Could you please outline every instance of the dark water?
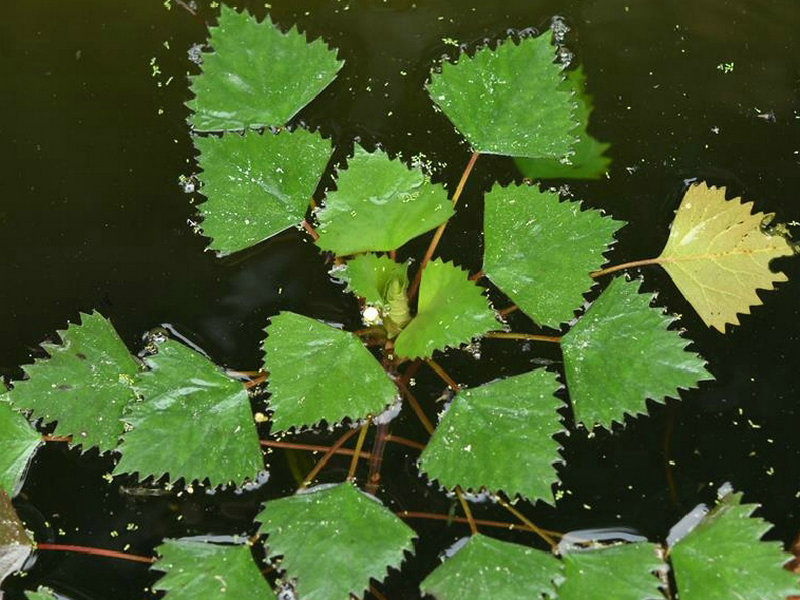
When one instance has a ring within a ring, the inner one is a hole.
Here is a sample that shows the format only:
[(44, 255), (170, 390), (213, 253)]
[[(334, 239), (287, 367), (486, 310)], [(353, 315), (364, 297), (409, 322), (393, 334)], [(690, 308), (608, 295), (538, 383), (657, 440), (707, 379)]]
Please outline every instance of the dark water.
[[(288, 232), (233, 260), (217, 261), (185, 224), (195, 213), (177, 178), (195, 170), (185, 120), (187, 48), (205, 39), (204, 20), (213, 13), (202, 5), (199, 17), (155, 2), (10, 0), (0, 19), (0, 129), (2, 189), (0, 199), (0, 374), (16, 378), (40, 341), (94, 307), (110, 317), (130, 348), (138, 350), (143, 331), (166, 322), (201, 344), (220, 365), (253, 370), (260, 365), (259, 345), (267, 318), (283, 309), (355, 325), (354, 303), (328, 279), (323, 261), (297, 231)], [(336, 82), (298, 118), (334, 137), (338, 158), (349, 153), (354, 137), (407, 157), (420, 153), (445, 165), (439, 177), (454, 186), (469, 154), (422, 89), (430, 67), (447, 50), (443, 37), (474, 45), (528, 27), (544, 28), (558, 14), (572, 27), (567, 43), (585, 69), (596, 106), (591, 131), (612, 146), (610, 179), (569, 184), (574, 195), (631, 223), (620, 234), (613, 262), (653, 256), (659, 253), (687, 179), (700, 177), (744, 196), (783, 221), (800, 220), (800, 9), (794, 0), (596, 1), (412, 2), (275, 0), (270, 14), (283, 27), (294, 25), (337, 46), (346, 64)], [(566, 464), (559, 469), (566, 495), (554, 508), (539, 504), (525, 511), (538, 524), (561, 531), (598, 526), (630, 526), (659, 541), (672, 523), (696, 503), (713, 499), (715, 487), (728, 480), (777, 527), (768, 535), (787, 543), (800, 529), (800, 456), (798, 400), (800, 263), (788, 260), (781, 264), (791, 280), (726, 337), (706, 329), (660, 270), (646, 270), (645, 288), (660, 291), (658, 303), (683, 316), (682, 324), (718, 379), (620, 428), (590, 437), (581, 429), (563, 439)], [(263, 498), (286, 494), (293, 486), (284, 457), (272, 454), (273, 481), (259, 492), (130, 499), (102, 479), (112, 462), (50, 446), (36, 457), (19, 504), (41, 538), (149, 554), (164, 536), (252, 531), (251, 520)], [(6, 583), (10, 598), (22, 598), (20, 590), (46, 583), (75, 598), (138, 598), (154, 578), (143, 566), (100, 558), (43, 552), (27, 578)], [(515, 172), (507, 159), (481, 159), (471, 179), (458, 217), (446, 235), (440, 253), (473, 270), (480, 267), (480, 195), (495, 179), (509, 180)], [(446, 512), (450, 503), (415, 476), (414, 456), (396, 450), (387, 456), (385, 499), (395, 507)], [(476, 374), (469, 361), (452, 352), (440, 360), (466, 384), (527, 369), (538, 356), (558, 360), (550, 347), (523, 353), (516, 344), (485, 344), (486, 370)], [(436, 554), (467, 530), (414, 523), (421, 533), (417, 560), (386, 586), (389, 598), (412, 597), (416, 580), (434, 565)], [(665, 476), (665, 434), (668, 430), (677, 496), (672, 500)], [(420, 387), (438, 395), (437, 382), (421, 378)], [(419, 253), (427, 241), (410, 244), (409, 253)], [(264, 15), (263, 3), (250, 2), (253, 12)], [(716, 67), (723, 62), (735, 65), (727, 75)], [(518, 316), (514, 328), (531, 327)], [(153, 76), (152, 58), (162, 73)]]

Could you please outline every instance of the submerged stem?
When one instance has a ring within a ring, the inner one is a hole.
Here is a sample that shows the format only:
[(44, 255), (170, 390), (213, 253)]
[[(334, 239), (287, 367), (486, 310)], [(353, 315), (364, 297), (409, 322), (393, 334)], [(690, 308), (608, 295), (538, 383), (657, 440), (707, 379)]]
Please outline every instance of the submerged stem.
[(359, 337), (364, 337), (377, 336), (386, 337), (386, 329), (382, 326), (372, 326), (360, 329), (353, 332), (353, 334)]
[(539, 341), (553, 343), (560, 343), (561, 338), (557, 336), (549, 336), (525, 333), (507, 332), (500, 332), (494, 331), (486, 333), (484, 337), (488, 338), (503, 339), (513, 339), (522, 340)]
[(369, 471), (365, 488), (368, 493), (372, 494), (376, 494), (379, 484), (381, 475), (380, 474), (385, 447), (388, 440), (388, 423), (382, 423), (377, 426), (375, 438), (373, 444), (369, 466)]
[(437, 363), (431, 358), (425, 359), (425, 361), (432, 370), (454, 391), (458, 391), (460, 388), (459, 384), (455, 382), (453, 378)]
[(513, 304), (503, 309), (501, 309), (497, 311), (500, 316), (505, 316), (514, 312), (518, 310), (518, 306), (515, 304)]
[(354, 453), (351, 462), (347, 477), (348, 480), (354, 480), (359, 458), (364, 442), (368, 428), (371, 423), (371, 419), (361, 426)]
[(497, 498), (497, 502), (527, 526), (531, 530), (549, 544), (552, 549), (556, 548), (557, 544), (551, 535), (552, 532), (549, 532), (538, 527), (509, 503), (498, 496)]
[[(331, 450), (331, 446), (305, 444), (301, 443), (287, 442), (271, 440), (260, 440), (261, 446), (280, 448), (303, 450), (314, 452), (327, 452)], [(355, 454), (355, 451), (347, 448), (339, 448), (334, 450), (334, 454), (338, 454), (351, 456)], [(360, 454), (360, 458), (364, 458), (366, 459), (370, 457), (369, 453), (362, 451)]]
[[(449, 515), (423, 512), (407, 511), (401, 511), (394, 513), (399, 517), (403, 519), (416, 519), (435, 520), (468, 524), (468, 518)], [(504, 529), (510, 531), (527, 531), (533, 533), (537, 532), (525, 524), (521, 524), (483, 519), (474, 519), (476, 525), (495, 528)], [(561, 533), (549, 530), (538, 529), (553, 537), (562, 537)]]
[(258, 386), (267, 381), (268, 377), (268, 373), (263, 373), (258, 376), (251, 379), (245, 382), (244, 383), (244, 387), (249, 390), (250, 389)]
[(247, 390), (263, 383), (268, 379), (269, 375), (268, 371), (254, 371), (226, 369), (225, 374), (229, 377), (237, 379), (244, 379), (243, 384)]
[(424, 450), (425, 446), (424, 444), (399, 436), (388, 434), (385, 438), (386, 442), (391, 442), (409, 447), (420, 450)]
[(302, 226), (315, 242), (319, 239), (319, 235), (313, 227), (304, 219), (301, 223)]
[(399, 378), (396, 383), (401, 392), (406, 398), (418, 418), (423, 426), (429, 434), (433, 435), (434, 428), (427, 416), (425, 414), (421, 406), (417, 400), (404, 383)]
[(406, 384), (410, 383), (411, 379), (415, 376), (421, 365), (421, 359), (415, 359), (412, 363), (402, 374), (399, 379)]
[(372, 585), (370, 585), (369, 590), (370, 593), (378, 600), (387, 600), (385, 596), (381, 593)]
[(470, 508), (466, 500), (464, 499), (461, 488), (458, 485), (455, 489), (456, 494), (464, 512), (469, 524), (470, 530), (473, 535), (478, 533), (478, 529)]
[(336, 441), (320, 459), (315, 466), (304, 479), (299, 489), (301, 490), (305, 489), (325, 466), (338, 449), (358, 431), (357, 429), (349, 429)]

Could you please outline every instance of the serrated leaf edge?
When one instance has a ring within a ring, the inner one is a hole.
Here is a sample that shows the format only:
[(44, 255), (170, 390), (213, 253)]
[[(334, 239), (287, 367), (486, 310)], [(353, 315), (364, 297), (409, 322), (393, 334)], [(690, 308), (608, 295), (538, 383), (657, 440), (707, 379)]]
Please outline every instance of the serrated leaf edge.
[[(391, 402), (387, 404), (376, 414), (368, 414), (358, 418), (347, 416), (340, 420), (330, 423), (325, 419), (321, 419), (313, 423), (297, 425), (278, 430), (270, 431), (271, 435), (293, 435), (302, 433), (320, 427), (325, 424), (329, 430), (341, 425), (350, 429), (354, 429), (360, 426), (370, 419), (385, 411), (400, 401), (401, 397), (400, 391), (395, 387), (395, 394)], [(270, 323), (262, 330), (268, 335), (262, 341), (260, 345), (261, 355), (266, 357), (267, 353), (264, 346), (269, 335), (268, 329), (272, 322), (272, 318), (285, 312), (295, 314), (319, 321), (319, 322), (330, 326), (326, 323), (315, 318), (288, 310), (283, 310), (269, 318)], [(337, 331), (348, 333), (361, 343), (361, 340), (352, 332), (342, 329)], [(270, 402), (267, 400), (267, 406), (270, 410), (274, 411)], [(269, 421), (272, 425), (274, 420), (270, 417)]]
[[(283, 229), (245, 248), (231, 252), (225, 252), (215, 246), (216, 238), (206, 234), (203, 224), (205, 217), (205, 212), (201, 208), (211, 200), (202, 191), (205, 186), (200, 174), (206, 172), (199, 167), (203, 153), (197, 146), (193, 145), (197, 150), (195, 161), (199, 170), (194, 174), (200, 184), (195, 192), (204, 198), (201, 202), (191, 203), (195, 210), (193, 214), (194, 218), (190, 222), (193, 232), (209, 241), (204, 248), (203, 252), (213, 252), (217, 258), (224, 258), (250, 251), (255, 247), (284, 233), (293, 228), (301, 230), (302, 218), (293, 224), (288, 225)], [(241, 137), (248, 135), (257, 135), (261, 136), (270, 135), (278, 136), (283, 133), (291, 134), (299, 130), (318, 135), (322, 140), (329, 142), (331, 149), (331, 155), (328, 160), (329, 166), (333, 155), (334, 146), (332, 133), (327, 135), (318, 127), (310, 128), (303, 126), (283, 126), (279, 127), (248, 128), (241, 130), (226, 130), (220, 138), (229, 135), (237, 135)], [(211, 137), (202, 133), (215, 133), (213, 132), (192, 132), (191, 139)], [(328, 165), (320, 175), (317, 184), (317, 189), (323, 183)], [(311, 201), (306, 208), (306, 214), (310, 211)], [(314, 215), (316, 211), (312, 210), (310, 214)]]
[[(63, 346), (64, 338), (71, 326), (80, 327), (84, 324), (84, 318), (96, 316), (107, 321), (113, 327), (111, 321), (95, 309), (90, 312), (79, 311), (77, 321), (73, 322), (67, 321), (67, 328), (55, 330), (61, 343), (55, 343), (48, 341), (43, 341), (38, 345), (46, 352), (47, 357), (35, 357), (34, 362), (20, 366), (25, 376), (22, 382), (30, 379), (29, 367), (45, 364), (53, 357), (53, 353)], [(15, 411), (23, 415), (35, 430), (59, 422), (49, 414), (42, 414), (38, 411), (18, 406), (13, 400), (14, 396), (10, 394), (7, 402)], [(74, 434), (70, 435), (71, 441), (67, 444), (70, 449), (78, 449), (81, 455), (96, 447), (100, 455), (115, 451), (124, 432), (120, 431), (115, 449), (109, 449), (102, 452), (98, 446), (85, 446), (82, 441), (76, 441)], [(134, 355), (130, 355), (133, 361), (142, 369), (142, 362)], [(132, 396), (136, 395), (131, 387)], [(126, 404), (123, 410), (128, 409)]]
[[(616, 219), (602, 208), (586, 207), (582, 198), (573, 200), (561, 196), (557, 189), (553, 188), (542, 190), (542, 183), (532, 182), (528, 185), (535, 188), (541, 193), (551, 192), (557, 194), (559, 204), (568, 203), (575, 203), (581, 213), (597, 213), (601, 219), (620, 224), (611, 234), (611, 240), (608, 244), (604, 244), (605, 248), (600, 254), (603, 260), (599, 268), (604, 268), (609, 259), (606, 255), (611, 252), (619, 241), (617, 237), (618, 232), (629, 224), (627, 221)], [(571, 319), (558, 323), (559, 327), (573, 323), (579, 314), (583, 313), (588, 309), (585, 305), (587, 294), (591, 293), (599, 284), (596, 278), (591, 278), (591, 272), (585, 274), (592, 279), (590, 285), (582, 294), (585, 306), (576, 308)], [(508, 298), (511, 303), (515, 303), (511, 297), (497, 284), (496, 284), (487, 273), (487, 278), (495, 288)], [(505, 190), (515, 185), (513, 181), (504, 185), (498, 182), (497, 186)], [(505, 324), (507, 320), (495, 310), (498, 320)], [(537, 322), (520, 307), (521, 311), (533, 321)], [(485, 263), (485, 248), (484, 250), (483, 260)], [(553, 328), (547, 325), (543, 327)]]
[[(381, 582), (387, 578), (391, 569), (399, 570), (408, 557), (414, 555), (414, 542), (420, 538), (416, 531), (410, 528), (414, 535), (399, 549), (402, 553), (402, 560), (396, 565), (384, 565), (380, 579), (372, 575), (361, 590), (349, 590), (348, 593), (354, 595), (358, 598), (362, 598), (365, 593), (369, 591), (370, 586), (369, 581), (373, 580)], [(281, 573), (279, 580), (289, 583), (296, 587), (297, 577), (290, 577), (287, 582), (285, 578), (287, 573), (286, 569), (282, 568), (282, 561), (278, 562), (274, 559), (285, 556), (278, 551), (274, 552), (268, 542), (269, 538), (269, 532), (260, 532), (263, 522), (255, 521), (260, 524), (259, 529), (262, 544), (264, 548), (266, 560), (275, 566), (276, 570)], [(309, 494), (342, 484), (341, 483), (319, 484), (295, 493)], [(379, 499), (354, 485), (357, 491), (382, 507), (388, 509)]]
[[(554, 480), (551, 484), (551, 494), (554, 498), (532, 498), (517, 492), (512, 495), (506, 490), (499, 488), (492, 490), (484, 486), (478, 488), (472, 487), (462, 487), (458, 485), (450, 487), (444, 484), (436, 477), (432, 477), (422, 468), (419, 458), (415, 461), (415, 465), (421, 478), (439, 491), (450, 495), (458, 487), (464, 492), (477, 495), (485, 491), (495, 498), (501, 492), (512, 500), (516, 498), (534, 504), (541, 501), (550, 506), (555, 507), (555, 496), (552, 492), (553, 487), (558, 486), (561, 482), (555, 469), (556, 465), (566, 465), (566, 460), (563, 454), (564, 446), (555, 436), (570, 432), (564, 424), (564, 417), (559, 411), (563, 408), (572, 408), (569, 404), (562, 399), (555, 396), (557, 392), (562, 390), (566, 387), (556, 372), (546, 371), (556, 376), (556, 380), (561, 385), (553, 392), (553, 396), (561, 401), (561, 405), (556, 411), (559, 417), (558, 422), (561, 427), (558, 431), (547, 437), (554, 440), (558, 445), (556, 449), (557, 457), (548, 465), (554, 468)], [(437, 416), (436, 429), (444, 417), (445, 411), (441, 411)], [(487, 385), (492, 382), (488, 382), (474, 388), (463, 388), (459, 391), (466, 391)]]
[[(685, 342), (681, 350), (691, 354), (703, 361), (703, 369), (708, 376), (697, 380), (697, 384), (690, 386), (677, 386), (674, 393), (666, 394), (658, 399), (647, 397), (643, 399), (639, 408), (632, 411), (624, 410), (621, 418), (612, 418), (610, 426), (595, 422), (591, 429), (582, 421), (575, 420), (590, 431), (599, 427), (610, 432), (614, 422), (625, 428), (627, 419), (637, 419), (641, 416), (649, 416), (648, 402), (664, 405), (668, 399), (681, 400), (679, 392), (695, 389), (699, 389), (699, 384), (704, 381), (712, 381), (716, 379), (708, 369), (708, 361), (701, 355), (693, 350), (686, 349), (696, 342), (683, 336), (687, 329), (675, 329), (669, 327), (674, 323), (679, 321), (680, 316), (668, 312), (667, 308), (654, 304), (658, 294), (657, 292), (640, 292), (640, 285), (645, 280), (641, 277), (632, 278), (625, 274), (626, 282), (636, 281), (639, 285), (636, 293), (645, 296), (649, 296), (648, 307), (656, 311), (665, 323), (665, 330), (674, 333)], [(591, 302), (584, 308), (581, 318), (591, 307)], [(574, 413), (570, 400), (570, 410)]]
[[(497, 44), (493, 47), (491, 41), (478, 45), (473, 49), (471, 55), (469, 50), (460, 50), (459, 54), (453, 61), (446, 54), (433, 64), (424, 85), (427, 94), (438, 112), (444, 112), (431, 93), (430, 87), (435, 76), (440, 76), (446, 65), (457, 66), (462, 59), (473, 60), (479, 52), (488, 51), (496, 52), (501, 46), (507, 43), (511, 43), (518, 46), (527, 39), (536, 38), (551, 31), (549, 28), (537, 35), (530, 33), (519, 36), (519, 41), (510, 36), (497, 40)], [(578, 107), (575, 90), (569, 90), (571, 101), (571, 115), (572, 127), (565, 134), (579, 130), (581, 125), (574, 117)], [(581, 139), (575, 134), (569, 144), (570, 150), (560, 158), (568, 159), (575, 154), (574, 145)], [(552, 63), (560, 66), (560, 84), (564, 84), (566, 80), (564, 73), (567, 65), (553, 61)], [(460, 131), (453, 122), (447, 119), (457, 133), (468, 145), (472, 149), (471, 145), (465, 134)]]
[[(308, 48), (320, 44), (324, 45), (329, 52), (334, 52), (338, 66), (335, 72), (337, 77), (346, 61), (339, 57), (340, 49), (332, 45), (321, 36), (311, 39), (307, 32), (301, 32), (297, 24), (292, 25), (288, 30), (283, 31), (273, 19), (270, 13), (266, 14), (265, 18), (259, 21), (246, 7), (240, 11), (221, 2), (221, 11), (227, 10), (251, 18), (258, 25), (268, 24), (284, 37), (288, 37), (294, 32), (302, 36)], [(195, 80), (203, 74), (202, 67), (199, 73), (188, 75), (189, 83), (188, 88), (192, 97), (183, 102), (193, 115), (197, 113), (191, 104), (197, 99), (193, 88)], [(195, 130), (189, 120), (190, 131), (196, 134), (202, 133), (207, 134), (230, 132), (241, 132), (251, 129), (263, 129), (247, 127), (239, 129), (204, 130)], [(203, 55), (217, 52), (210, 44), (211, 38), (210, 34), (206, 39), (204, 46), (211, 50), (203, 50)], [(292, 120), (299, 112), (314, 100), (316, 96), (305, 105), (301, 107), (291, 116), (287, 122)], [(216, 24), (209, 27), (209, 33), (212, 27), (216, 29), (219, 25), (219, 19)], [(322, 93), (332, 81), (318, 92)]]

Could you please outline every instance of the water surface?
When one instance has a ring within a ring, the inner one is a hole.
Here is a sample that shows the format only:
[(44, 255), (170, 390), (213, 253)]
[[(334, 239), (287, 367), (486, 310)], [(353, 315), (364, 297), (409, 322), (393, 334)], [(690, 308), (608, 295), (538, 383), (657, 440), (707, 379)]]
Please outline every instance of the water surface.
[[(147, 329), (168, 322), (202, 346), (219, 364), (248, 370), (259, 367), (261, 333), (269, 317), (284, 309), (354, 326), (356, 305), (327, 277), (325, 264), (299, 232), (290, 231), (232, 259), (221, 261), (202, 251), (207, 243), (186, 224), (196, 213), (177, 179), (196, 170), (185, 122), (187, 49), (205, 38), (204, 21), (214, 13), (202, 4), (198, 17), (158, 2), (12, 0), (0, 21), (0, 70), (5, 84), (0, 98), (3, 189), (0, 204), (0, 312), (0, 374), (16, 378), (40, 341), (95, 308), (111, 319), (133, 351)], [(503, 3), (274, 0), (270, 14), (284, 28), (294, 25), (335, 45), (346, 64), (336, 82), (297, 117), (335, 139), (338, 159), (350, 152), (354, 139), (408, 157), (421, 153), (440, 167), (438, 177), (453, 187), (468, 159), (468, 150), (444, 117), (432, 109), (423, 87), (431, 66), (452, 50), (445, 37), (474, 46), (529, 27), (544, 29), (557, 14), (572, 28), (566, 42), (584, 68), (596, 107), (590, 131), (612, 145), (609, 178), (568, 184), (573, 195), (630, 223), (620, 234), (613, 262), (658, 255), (687, 181), (698, 177), (742, 195), (784, 221), (800, 221), (800, 37), (800, 9), (793, 0), (663, 2), (507, 0)], [(659, 268), (647, 269), (644, 288), (659, 291), (658, 304), (684, 316), (681, 323), (718, 380), (629, 422), (626, 428), (590, 436), (581, 429), (564, 439), (563, 498), (555, 508), (540, 504), (526, 511), (537, 523), (559, 530), (625, 526), (662, 541), (670, 525), (727, 480), (763, 507), (760, 514), (777, 525), (769, 536), (788, 542), (800, 529), (800, 459), (797, 368), (800, 333), (797, 304), (800, 269), (795, 261), (780, 263), (792, 279), (726, 336), (707, 330)], [(37, 455), (21, 497), (28, 515), (40, 514), (57, 541), (150, 553), (164, 536), (247, 532), (261, 499), (288, 493), (294, 487), (286, 463), (275, 454), (271, 483), (256, 493), (132, 498), (102, 479), (112, 462), (55, 446)], [(75, 598), (138, 598), (153, 578), (142, 566), (70, 554), (43, 553), (29, 577), (7, 583), (8, 598), (22, 598), (20, 590), (46, 583)], [(440, 248), (443, 256), (475, 271), (480, 265), (481, 194), (496, 180), (509, 181), (517, 175), (508, 159), (481, 158), (464, 195), (463, 207)], [(451, 353), (441, 360), (472, 386), (494, 374), (526, 370), (540, 358), (560, 360), (551, 350), (495, 344), (485, 345), (486, 372), (476, 372), (470, 360)], [(399, 453), (390, 460), (386, 499), (398, 507), (447, 511), (449, 503), (415, 477), (414, 457)], [(423, 535), (418, 560), (392, 579), (386, 595), (413, 598), (415, 582), (465, 529), (414, 523)], [(665, 477), (665, 443), (668, 439), (676, 486), (673, 498)], [(427, 239), (409, 245), (409, 253), (420, 253)], [(258, 15), (266, 14), (263, 3), (246, 3)]]

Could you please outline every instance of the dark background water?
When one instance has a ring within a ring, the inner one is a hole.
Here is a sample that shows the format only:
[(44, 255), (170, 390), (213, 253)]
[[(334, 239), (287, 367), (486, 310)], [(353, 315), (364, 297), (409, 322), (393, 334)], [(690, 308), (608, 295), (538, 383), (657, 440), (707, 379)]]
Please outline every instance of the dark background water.
[[(185, 119), (187, 48), (205, 39), (204, 21), (214, 13), (203, 5), (197, 18), (175, 5), (167, 11), (160, 1), (135, 2), (11, 0), (0, 18), (0, 134), (2, 189), (0, 200), (0, 375), (17, 378), (39, 342), (95, 307), (112, 320), (131, 350), (139, 350), (142, 332), (167, 322), (201, 345), (220, 365), (258, 369), (263, 326), (282, 308), (354, 326), (356, 305), (328, 277), (322, 260), (299, 232), (291, 230), (234, 259), (222, 261), (203, 251), (206, 241), (186, 225), (196, 212), (177, 180), (195, 169)], [(528, 27), (544, 29), (557, 14), (572, 28), (566, 42), (586, 71), (596, 107), (591, 133), (612, 145), (610, 178), (569, 184), (575, 196), (630, 223), (621, 233), (612, 262), (658, 255), (687, 180), (700, 177), (744, 196), (783, 221), (800, 221), (800, 9), (795, 0), (596, 1), (412, 2), (275, 0), (270, 13), (282, 28), (298, 27), (335, 45), (346, 64), (337, 80), (297, 119), (334, 137), (338, 160), (350, 151), (354, 137), (407, 157), (420, 153), (443, 166), (438, 177), (453, 187), (469, 153), (442, 115), (433, 111), (422, 86), (431, 67), (448, 49), (443, 37), (474, 45)], [(768, 535), (788, 543), (800, 528), (800, 456), (797, 371), (800, 330), (797, 307), (800, 265), (787, 259), (779, 264), (791, 278), (727, 336), (706, 329), (658, 267), (646, 270), (644, 288), (659, 291), (658, 303), (675, 312), (717, 379), (665, 406), (650, 404), (651, 415), (591, 437), (579, 428), (563, 439), (565, 464), (558, 469), (566, 495), (554, 508), (539, 503), (525, 511), (538, 524), (563, 531), (586, 527), (630, 526), (659, 541), (672, 523), (698, 502), (713, 500), (715, 487), (728, 480), (777, 527)], [(163, 536), (245, 532), (262, 499), (287, 493), (294, 487), (281, 454), (271, 455), (272, 482), (257, 492), (130, 499), (101, 477), (111, 469), (111, 460), (54, 446), (38, 453), (18, 504), (41, 539), (52, 534), (58, 541), (150, 553)], [(29, 577), (6, 583), (11, 599), (41, 582), (77, 598), (138, 598), (154, 578), (143, 566), (93, 557), (42, 552)], [(475, 271), (480, 265), (481, 194), (495, 179), (510, 180), (515, 170), (507, 159), (481, 159), (471, 179), (459, 215), (441, 245), (441, 255)], [(539, 357), (560, 360), (552, 349), (497, 342), (484, 346), (485, 371), (452, 351), (441, 359), (462, 383), (475, 384), (499, 373), (527, 370)], [(446, 512), (450, 503), (415, 476), (414, 456), (395, 451), (387, 457), (385, 500), (395, 507)], [(435, 564), (437, 552), (465, 533), (465, 528), (413, 523), (422, 536), (416, 547), (419, 557), (385, 588), (389, 598), (413, 597), (414, 582)], [(665, 476), (665, 434), (668, 430), (677, 495), (672, 499)], [(419, 390), (438, 395), (437, 381), (422, 376)], [(264, 4), (238, 2), (263, 16)], [(409, 245), (412, 255), (425, 247), (426, 240)], [(735, 64), (727, 75), (717, 68), (721, 62)], [(532, 326), (516, 316), (516, 328)]]

